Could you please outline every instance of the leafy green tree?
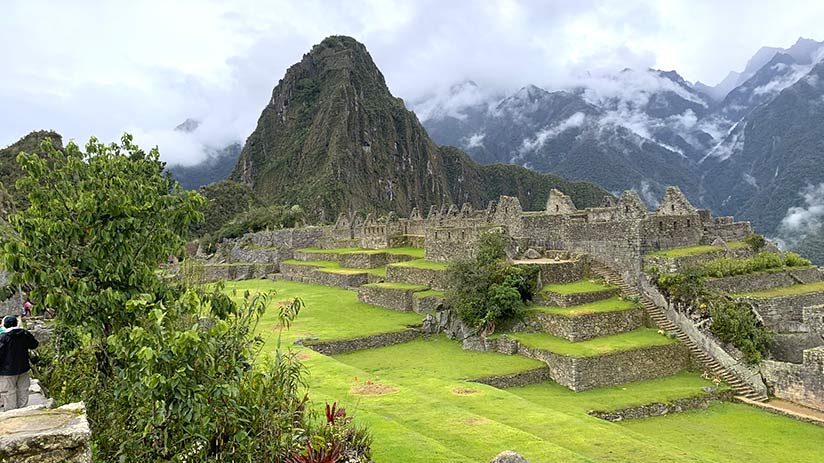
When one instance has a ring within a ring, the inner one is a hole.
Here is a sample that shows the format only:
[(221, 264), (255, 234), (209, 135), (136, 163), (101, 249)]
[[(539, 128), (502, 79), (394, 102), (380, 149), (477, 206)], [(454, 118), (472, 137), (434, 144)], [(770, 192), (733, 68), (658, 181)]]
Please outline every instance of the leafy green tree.
[(133, 144), (131, 135), (124, 135), (120, 144), (103, 144), (92, 138), (83, 152), (73, 141), (62, 151), (55, 148), (48, 138), (42, 144), (44, 156), (22, 153), (17, 156), (25, 174), (17, 182), (18, 188), (27, 192), (29, 208), (10, 215), (8, 223), (10, 231), (1, 236), (5, 268), (13, 272), (13, 283), (31, 287), (30, 296), (37, 307), (54, 308), (60, 321), (86, 329), (100, 339), (135, 321), (137, 306), (126, 306), (127, 301), (143, 293), (161, 294), (169, 289), (155, 276), (157, 265), (182, 248), (182, 236), (192, 222), (203, 219), (199, 209), (205, 201), (199, 194), (180, 190), (174, 181), (162, 174), (164, 166), (156, 148), (147, 153)]
[(537, 290), (538, 266), (515, 266), (507, 263), (505, 250), (509, 243), (508, 238), (500, 233), (490, 232), (482, 235), (479, 240), (477, 256), (473, 259), (456, 262), (450, 265), (447, 271), (448, 290), (447, 297), (449, 304), (466, 324), (480, 332), (491, 333), (497, 324), (505, 320), (515, 318)]

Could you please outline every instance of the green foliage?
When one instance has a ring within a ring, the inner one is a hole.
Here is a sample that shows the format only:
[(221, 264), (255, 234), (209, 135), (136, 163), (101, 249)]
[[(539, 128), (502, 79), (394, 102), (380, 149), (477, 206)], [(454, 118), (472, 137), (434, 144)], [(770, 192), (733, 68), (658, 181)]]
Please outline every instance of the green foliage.
[[(281, 462), (304, 449), (305, 437), (317, 434), (307, 414), (303, 367), (293, 354), (280, 350), (280, 337), (299, 313), (303, 302), (280, 303), (276, 326), (280, 327), (274, 359), (260, 356), (264, 340), (253, 334), (267, 304), (266, 296), (248, 297), (240, 307), (218, 286), (210, 290), (188, 287), (185, 278), (172, 287), (155, 274), (158, 264), (183, 245), (181, 236), (198, 216), (203, 200), (198, 193), (182, 191), (165, 175), (156, 149), (148, 153), (131, 144), (131, 137), (125, 134), (120, 145), (102, 145), (92, 138), (84, 153), (72, 143), (62, 152), (44, 142), (45, 158), (22, 153), (18, 158), (26, 175), (18, 182), (28, 193), (30, 208), (12, 215), (2, 237), (4, 266), (15, 272), (12, 281), (31, 288), (34, 300), (57, 310), (55, 341), (45, 348), (36, 361), (37, 373), (59, 401), (85, 401), (92, 430), (95, 461), (170, 461), (177, 462), (240, 461)], [(368, 445), (370, 436), (361, 430), (352, 430), (359, 443)]]
[(767, 243), (765, 238), (761, 235), (756, 233), (752, 233), (745, 237), (744, 241), (754, 252), (759, 252), (765, 247)]
[(471, 260), (459, 261), (450, 265), (447, 271), (448, 288), (446, 295), (449, 305), (455, 308), (460, 318), (469, 326), (480, 331), (492, 332), (498, 322), (515, 317), (525, 308), (525, 303), (530, 300), (537, 290), (538, 266), (513, 266), (506, 261), (504, 249), (508, 243), (505, 237), (498, 233), (488, 233), (481, 236), (477, 257)]
[(781, 269), (785, 267), (795, 267), (811, 265), (810, 261), (802, 258), (796, 254), (792, 253), (788, 253), (783, 256), (781, 254), (769, 252), (762, 252), (755, 256), (742, 259), (726, 257), (717, 258), (700, 265), (697, 271), (705, 276), (718, 278), (723, 277), (746, 274), (768, 270)]
[(286, 207), (275, 205), (255, 208), (240, 214), (213, 234), (202, 239), (200, 244), (209, 252), (213, 252), (217, 243), (225, 239), (239, 238), (245, 234), (259, 231), (298, 227), (305, 224), (306, 215), (303, 209), (297, 205)]
[(0, 219), (13, 209), (22, 210), (28, 206), (25, 190), (16, 186), (16, 182), (24, 173), (17, 161), (17, 155), (22, 152), (42, 154), (40, 147), (42, 141), (47, 139), (53, 141), (54, 146), (58, 149), (62, 149), (62, 139), (60, 135), (51, 131), (36, 131), (28, 134), (15, 143), (5, 148), (0, 149)]
[(739, 301), (732, 301), (722, 298), (714, 298), (709, 305), (712, 322), (709, 329), (723, 341), (732, 344), (742, 352), (749, 363), (756, 363), (760, 361), (768, 349), (773, 337), (773, 333), (758, 322), (752, 310), (746, 303)]
[[(758, 321), (751, 308), (743, 302), (729, 300), (709, 290), (705, 283), (705, 272), (699, 268), (690, 268), (678, 273), (670, 274), (666, 273), (658, 275), (656, 281), (670, 301), (677, 309), (690, 315), (695, 319), (710, 318), (710, 330), (723, 341), (731, 344), (743, 352), (747, 361), (753, 363), (759, 362), (767, 351), (772, 338), (772, 333)], [(758, 256), (769, 254), (764, 252)], [(766, 260), (774, 257), (765, 257)]]
[(239, 214), (246, 212), (255, 207), (260, 205), (251, 189), (246, 185), (233, 181), (226, 180), (203, 186), (199, 191), (207, 200), (206, 205), (203, 210), (204, 218), (202, 222), (192, 224), (190, 231), (190, 236), (199, 237), (205, 234), (214, 234)]
[(793, 252), (787, 252), (784, 256), (785, 261), (785, 265), (789, 267), (804, 267), (812, 265), (811, 261), (802, 257), (798, 254)]
[(84, 152), (75, 144), (70, 142), (64, 151), (57, 150), (47, 138), (41, 146), (44, 156), (22, 153), (17, 157), (25, 174), (17, 182), (18, 187), (27, 192), (30, 207), (9, 217), (10, 232), (0, 237), (5, 267), (13, 272), (12, 283), (31, 287), (30, 296), (35, 306), (55, 308), (59, 319), (67, 324), (81, 326), (99, 336), (105, 336), (134, 322), (140, 314), (134, 312), (138, 307), (126, 307), (126, 302), (142, 293), (160, 294), (169, 290), (155, 275), (157, 264), (182, 248), (182, 235), (192, 222), (202, 217), (198, 210), (203, 203), (202, 197), (195, 192), (181, 192), (173, 181), (162, 175), (163, 167), (156, 148), (147, 153), (132, 144), (132, 136), (124, 135), (120, 144), (104, 145), (92, 137)]

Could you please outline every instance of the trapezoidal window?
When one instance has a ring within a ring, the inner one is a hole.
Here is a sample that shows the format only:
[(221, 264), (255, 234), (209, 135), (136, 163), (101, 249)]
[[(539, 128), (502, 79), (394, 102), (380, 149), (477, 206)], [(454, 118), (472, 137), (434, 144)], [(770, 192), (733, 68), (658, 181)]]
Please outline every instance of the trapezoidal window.
[(556, 212), (559, 212), (559, 205), (555, 205), (555, 208)]
[(675, 205), (673, 205), (675, 204), (671, 205), (671, 209), (674, 213), (675, 209)]

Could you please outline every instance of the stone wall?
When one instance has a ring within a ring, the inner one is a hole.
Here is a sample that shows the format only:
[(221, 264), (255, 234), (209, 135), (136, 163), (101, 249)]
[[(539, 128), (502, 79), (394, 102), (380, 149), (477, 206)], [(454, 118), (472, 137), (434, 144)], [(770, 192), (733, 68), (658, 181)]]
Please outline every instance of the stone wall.
[(451, 227), (431, 227), (426, 229), (425, 236), (425, 258), (429, 260), (442, 262), (456, 260), (469, 259), (475, 256), (478, 240), (480, 236), (487, 228), (471, 222)]
[(612, 422), (618, 422), (630, 419), (641, 419), (666, 415), (674, 413), (678, 413), (689, 410), (702, 409), (707, 409), (712, 402), (723, 401), (731, 401), (734, 394), (730, 391), (716, 391), (690, 397), (686, 397), (669, 402), (658, 402), (609, 411), (600, 411), (592, 410), (588, 411), (588, 415)]
[(630, 331), (642, 327), (645, 319), (645, 314), (642, 308), (619, 311), (587, 314), (573, 316), (569, 316), (536, 311), (529, 313), (530, 325), (537, 327), (540, 331), (575, 342)]
[(359, 350), (379, 348), (411, 341), (424, 334), (421, 330), (415, 329), (408, 330), (394, 333), (384, 333), (376, 335), (344, 340), (338, 340), (325, 342), (311, 341), (298, 342), (298, 344), (303, 345), (321, 354), (331, 356)]
[(516, 354), (542, 361), (547, 364), (552, 380), (575, 391), (580, 391), (595, 388), (651, 379), (673, 375), (689, 367), (691, 359), (686, 348), (679, 343), (655, 346), (591, 357), (574, 358), (540, 349), (531, 348), (511, 339), (503, 336), (495, 339), (486, 339), (483, 344), (483, 350), (490, 350), (512, 355)]
[(526, 261), (521, 261), (520, 264), (525, 265), (537, 265), (540, 269), (539, 278), (539, 288), (547, 284), (562, 284), (571, 283), (582, 279), (589, 274), (589, 260), (581, 256), (571, 260), (533, 263)]
[(485, 384), (496, 388), (503, 389), (526, 386), (534, 384), (539, 384), (551, 380), (550, 370), (547, 366), (540, 368), (511, 374), (474, 379), (470, 380), (470, 382)]
[(201, 282), (229, 281), (240, 280), (257, 279), (264, 278), (268, 275), (275, 272), (276, 268), (274, 264), (260, 263), (251, 263), (247, 264), (207, 264), (202, 266), (204, 271)]
[(722, 292), (733, 293), (741, 293), (750, 292), (794, 285), (800, 282), (809, 283), (821, 281), (823, 274), (818, 268), (795, 269), (779, 272), (759, 272), (750, 274), (733, 276), (721, 278), (710, 278), (706, 280), (706, 285), (709, 289)]
[(386, 267), (386, 281), (399, 282), (425, 286), (428, 286), (434, 289), (441, 290), (446, 289), (446, 270), (426, 269), (402, 266), (395, 266), (391, 265)]
[(759, 298), (745, 297), (739, 299), (745, 302), (750, 303), (758, 315), (763, 319), (765, 326), (779, 333), (806, 332), (809, 328), (804, 325), (803, 314), (803, 308), (824, 304), (824, 292), (820, 293), (812, 293), (781, 297), (767, 298)]
[(431, 296), (421, 297), (417, 295), (413, 295), (413, 303), (412, 310), (417, 313), (424, 314), (436, 312), (443, 309), (445, 304), (445, 299), (441, 297)]
[(620, 294), (620, 289), (616, 287), (617, 288), (607, 289), (601, 291), (567, 294), (563, 294), (550, 291), (545, 291), (541, 292), (535, 302), (544, 306), (567, 307), (591, 303), (617, 296)]
[(413, 311), (413, 292), (421, 289), (404, 289), (383, 287), (379, 284), (373, 285), (368, 284), (358, 287), (358, 300), (363, 303), (374, 305), (400, 311)]
[(780, 398), (813, 408), (824, 411), (824, 347), (805, 350), (802, 364), (796, 364), (767, 360), (761, 363), (761, 371), (773, 395)]

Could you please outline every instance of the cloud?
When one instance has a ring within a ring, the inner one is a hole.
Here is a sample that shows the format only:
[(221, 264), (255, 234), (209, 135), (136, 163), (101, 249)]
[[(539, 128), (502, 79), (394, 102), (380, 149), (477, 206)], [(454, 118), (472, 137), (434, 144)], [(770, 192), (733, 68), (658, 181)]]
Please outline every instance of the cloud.
[(465, 148), (469, 149), (481, 147), (484, 147), (483, 143), (486, 133), (481, 132), (471, 135), (466, 141)]
[(556, 137), (560, 134), (567, 130), (582, 126), (586, 118), (584, 113), (576, 111), (573, 115), (557, 124), (543, 129), (536, 133), (535, 137), (523, 140), (522, 144), (518, 151), (523, 154), (536, 151), (543, 147), (548, 140)]
[(812, 234), (819, 233), (824, 225), (824, 182), (817, 185), (809, 185), (803, 188), (799, 193), (803, 200), (803, 205), (789, 208), (785, 216), (779, 225), (778, 230), (779, 238), (786, 243), (791, 246), (808, 236)]
[[(507, 94), (530, 82), (546, 88), (566, 88), (590, 73), (615, 72), (625, 67), (675, 69), (689, 78), (713, 83), (744, 63), (762, 44), (789, 45), (798, 35), (819, 35), (824, 6), (821, 2), (775, 9), (766, 0), (718, 2), (707, 0), (662, 2), (643, 0), (616, 2), (544, 0), (437, 1), (355, 0), (351, 2), (235, 0), (136, 0), (125, 2), (22, 0), (4, 0), (0, 20), (0, 53), (5, 64), (0, 80), (0, 146), (8, 145), (32, 130), (49, 127), (81, 142), (94, 135), (103, 140), (116, 140), (126, 129), (138, 133), (142, 144), (159, 145), (165, 159), (196, 161), (196, 144), (246, 140), (278, 79), (314, 45), (330, 34), (349, 34), (366, 44), (393, 92), (408, 101), (418, 101), (470, 78), (491, 94)], [(169, 130), (190, 116), (212, 126), (192, 135), (193, 141), (182, 140)], [(447, 113), (475, 101), (469, 94), (442, 108)], [(598, 87), (602, 95), (622, 91), (620, 82), (606, 83), (614, 87)]]

